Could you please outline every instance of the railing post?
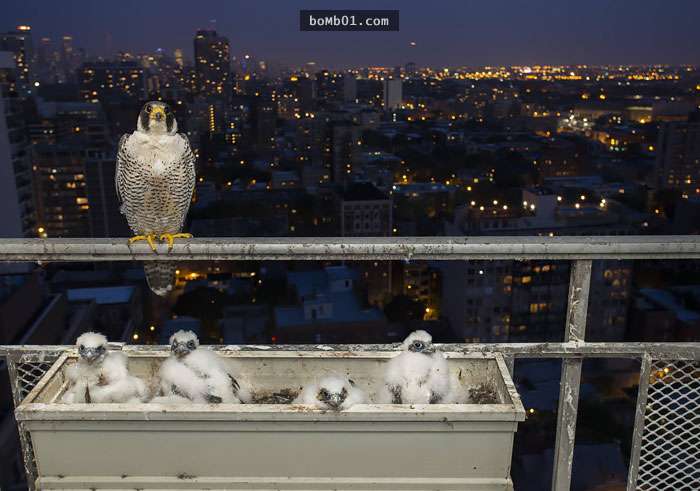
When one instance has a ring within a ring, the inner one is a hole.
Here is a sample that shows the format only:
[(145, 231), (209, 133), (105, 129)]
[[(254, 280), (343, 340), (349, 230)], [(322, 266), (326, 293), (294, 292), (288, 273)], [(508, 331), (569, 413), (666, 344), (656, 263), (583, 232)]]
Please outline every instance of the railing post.
[[(552, 486), (552, 491), (566, 491), (570, 489), (578, 407), (580, 383), (582, 364), (582, 358), (567, 358), (562, 360), (559, 402), (556, 435), (555, 441)], [(592, 266), (592, 260), (578, 260), (573, 263), (570, 278), (565, 337), (565, 342), (584, 342)]]
[[(17, 422), (18, 432), (22, 457), (24, 465), (27, 488), (30, 491), (35, 491), (35, 483), (37, 475), (36, 466), (29, 433), (21, 422)], [(21, 354), (19, 357), (7, 356), (6, 360), (13, 399), (15, 409), (22, 401), (22, 393), (19, 381), (17, 363), (21, 358)]]
[(634, 491), (636, 487), (641, 449), (641, 443), (644, 430), (645, 416), (652, 362), (652, 358), (649, 354), (645, 354), (642, 358), (640, 372), (640, 377), (632, 442), (627, 485), (627, 491)]

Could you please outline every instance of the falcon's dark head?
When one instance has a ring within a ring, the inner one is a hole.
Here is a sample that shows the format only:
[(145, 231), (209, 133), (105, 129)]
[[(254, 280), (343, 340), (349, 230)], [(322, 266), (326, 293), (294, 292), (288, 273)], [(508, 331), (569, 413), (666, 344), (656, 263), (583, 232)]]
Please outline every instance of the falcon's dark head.
[(76, 345), (78, 349), (78, 353), (81, 359), (90, 364), (102, 362), (107, 353), (107, 338), (101, 334), (93, 332), (86, 332), (76, 339)]
[(178, 331), (170, 337), (171, 352), (178, 358), (182, 358), (198, 348), (199, 345), (199, 341), (196, 335), (191, 331), (180, 330)]
[(435, 352), (435, 348), (432, 342), (432, 338), (430, 334), (423, 330), (419, 330), (410, 334), (403, 343), (403, 348), (411, 352), (429, 355)]
[(332, 376), (323, 378), (319, 383), (319, 389), (316, 397), (318, 401), (332, 410), (339, 410), (347, 398), (348, 396), (348, 390), (347, 383), (343, 378)]
[(138, 130), (145, 133), (160, 134), (175, 134), (177, 131), (177, 123), (173, 112), (169, 105), (163, 102), (157, 101), (146, 102), (139, 115), (137, 126)]

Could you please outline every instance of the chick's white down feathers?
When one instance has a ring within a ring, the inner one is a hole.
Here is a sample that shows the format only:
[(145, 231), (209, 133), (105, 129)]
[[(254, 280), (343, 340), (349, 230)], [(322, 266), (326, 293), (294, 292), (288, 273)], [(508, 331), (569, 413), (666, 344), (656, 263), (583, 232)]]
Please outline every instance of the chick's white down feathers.
[[(416, 341), (420, 341), (427, 345), (432, 345), (432, 337), (424, 331), (416, 331), (407, 337), (402, 346), (404, 350), (386, 364), (384, 379), (385, 385), (379, 395), (379, 402), (386, 403), (417, 404), (450, 403), (454, 397), (451, 388), (452, 384), (447, 361), (443, 353), (437, 351), (424, 353), (409, 351), (409, 347)], [(398, 393), (401, 399), (396, 401)]]
[(80, 336), (76, 342), (77, 346), (92, 349), (102, 346), (105, 350), (103, 354), (91, 363), (81, 357), (78, 361), (66, 369), (65, 375), (69, 383), (69, 387), (62, 397), (62, 403), (122, 403), (143, 402), (148, 396), (146, 384), (139, 378), (131, 375), (128, 370), (128, 363), (127, 358), (123, 353), (106, 351), (107, 340), (103, 335), (90, 332)]
[(347, 410), (357, 404), (363, 404), (367, 402), (367, 398), (366, 394), (352, 383), (345, 377), (334, 375), (321, 378), (318, 382), (305, 385), (301, 392), (293, 402), (293, 404), (300, 404), (311, 405), (319, 409), (323, 409), (328, 410), (333, 408), (319, 399), (319, 392), (324, 389), (331, 394), (341, 394), (345, 388), (346, 396), (342, 403), (338, 406), (337, 410)]
[(162, 363), (159, 373), (161, 392), (164, 397), (179, 396), (180, 398), (161, 399), (152, 402), (179, 403), (183, 402), (181, 398), (185, 398), (194, 403), (205, 404), (220, 398), (217, 402), (234, 404), (250, 402), (252, 395), (251, 387), (238, 374), (234, 373), (233, 367), (229, 365), (214, 352), (198, 346), (197, 336), (188, 331), (180, 331), (170, 338), (171, 344), (175, 341), (183, 343), (194, 340), (198, 347), (181, 358), (172, 355)]

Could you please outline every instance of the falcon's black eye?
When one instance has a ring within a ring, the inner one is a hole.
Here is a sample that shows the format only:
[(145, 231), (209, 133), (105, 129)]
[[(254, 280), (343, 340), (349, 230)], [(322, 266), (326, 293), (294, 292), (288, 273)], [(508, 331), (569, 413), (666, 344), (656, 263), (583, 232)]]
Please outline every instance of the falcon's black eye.
[(188, 341), (187, 346), (191, 349), (195, 349), (196, 347), (195, 342), (193, 341)]
[(149, 113), (153, 110), (152, 109), (151, 105), (146, 105), (146, 109), (145, 107), (147, 113)]
[(80, 345), (79, 349), (80, 351), (84, 351), (85, 350), (85, 346), (84, 345)]
[(414, 348), (417, 349), (422, 349), (423, 347), (423, 343), (419, 341), (415, 341), (413, 344)]

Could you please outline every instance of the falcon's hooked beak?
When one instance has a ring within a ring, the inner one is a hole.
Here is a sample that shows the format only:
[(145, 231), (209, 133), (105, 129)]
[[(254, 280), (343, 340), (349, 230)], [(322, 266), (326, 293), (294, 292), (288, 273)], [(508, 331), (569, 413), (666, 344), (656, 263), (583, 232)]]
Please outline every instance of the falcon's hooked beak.
[(159, 122), (164, 120), (166, 116), (166, 114), (163, 106), (156, 106), (154, 105), (149, 115), (150, 119), (154, 120)]

